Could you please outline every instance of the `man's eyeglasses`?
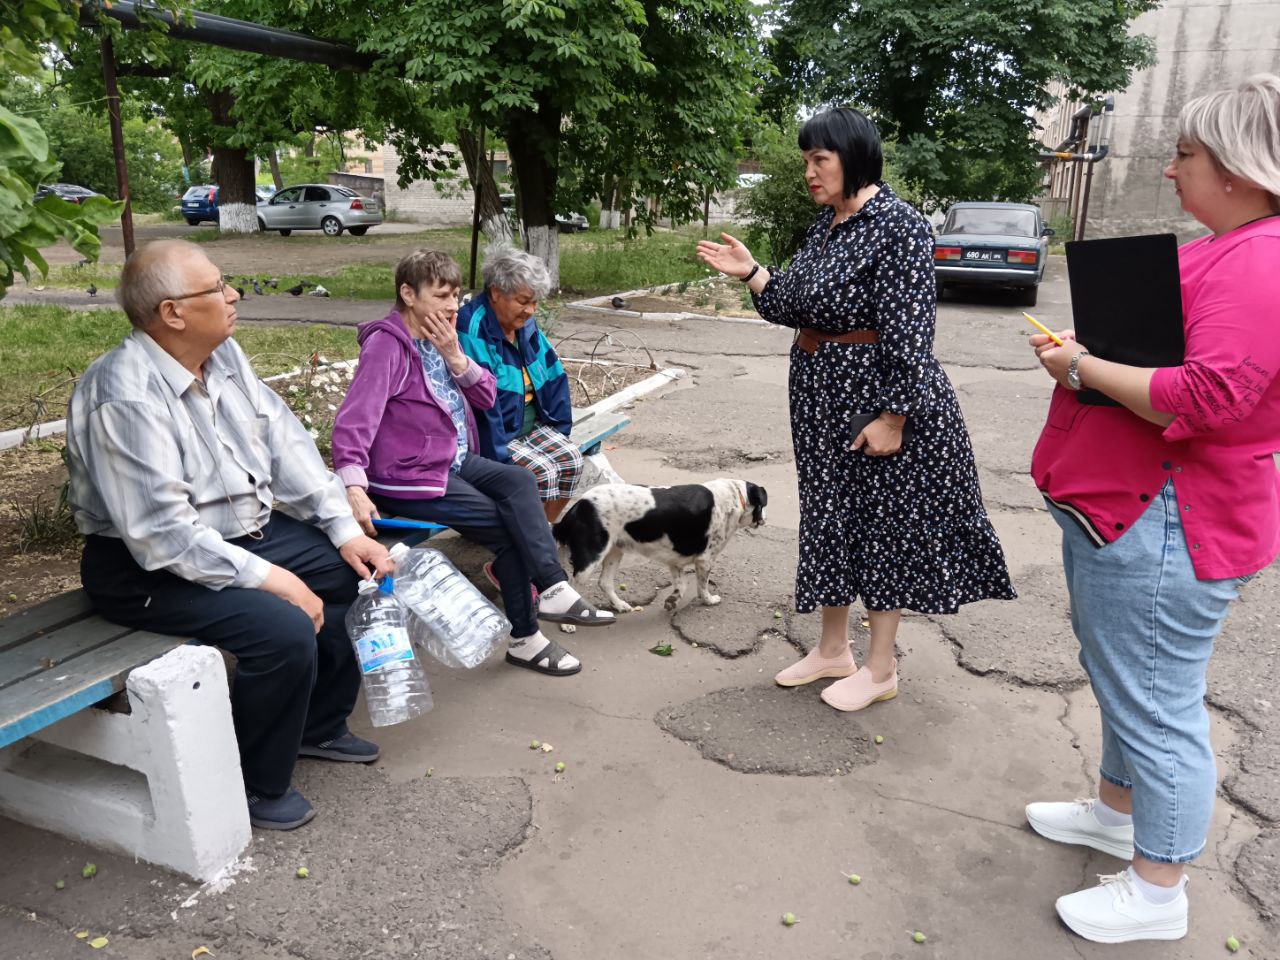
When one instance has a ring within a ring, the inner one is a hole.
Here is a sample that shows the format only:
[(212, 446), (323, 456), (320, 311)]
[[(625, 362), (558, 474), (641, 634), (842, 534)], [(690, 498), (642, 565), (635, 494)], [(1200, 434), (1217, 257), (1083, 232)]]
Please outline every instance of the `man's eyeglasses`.
[(204, 296), (216, 293), (225, 298), (227, 287), (223, 281), (219, 280), (218, 284), (214, 287), (199, 291), (166, 298), (165, 299), (174, 302), (197, 297)]

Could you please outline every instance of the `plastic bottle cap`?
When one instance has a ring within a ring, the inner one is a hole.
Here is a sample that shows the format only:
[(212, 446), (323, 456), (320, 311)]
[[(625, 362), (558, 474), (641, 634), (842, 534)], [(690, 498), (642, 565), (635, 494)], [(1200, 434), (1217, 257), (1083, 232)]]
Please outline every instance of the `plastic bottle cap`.
[(358, 584), (358, 594), (367, 594), (379, 590), (379, 585), (377, 581), (372, 579), (360, 580)]
[(390, 595), (394, 594), (394, 578), (390, 575), (386, 575), (378, 586), (379, 589), (383, 594)]

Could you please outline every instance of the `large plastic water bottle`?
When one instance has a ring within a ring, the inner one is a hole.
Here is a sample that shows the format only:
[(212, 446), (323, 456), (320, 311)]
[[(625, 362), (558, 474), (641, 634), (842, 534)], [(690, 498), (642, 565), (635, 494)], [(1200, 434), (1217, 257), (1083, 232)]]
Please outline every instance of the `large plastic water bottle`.
[(407, 630), (405, 609), (395, 592), (395, 580), (387, 575), (380, 584), (372, 579), (360, 581), (358, 596), (348, 611), (345, 622), (356, 651), (367, 705), (372, 724), (378, 727), (399, 723), (431, 710), (433, 703), (426, 676), (414, 653)]
[(400, 599), (409, 612), (409, 631), (413, 641), (446, 666), (472, 668), (483, 662), (504, 642), (511, 630), (511, 623), (441, 552), (429, 547), (409, 548), (402, 542), (391, 547), (390, 554), (396, 565), (396, 575)]

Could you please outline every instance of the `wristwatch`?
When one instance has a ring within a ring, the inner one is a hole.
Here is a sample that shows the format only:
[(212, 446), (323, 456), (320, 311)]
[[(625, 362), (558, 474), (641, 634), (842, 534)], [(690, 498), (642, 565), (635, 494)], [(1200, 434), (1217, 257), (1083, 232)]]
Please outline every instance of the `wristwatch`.
[(1082, 386), (1078, 370), (1080, 359), (1089, 353), (1087, 350), (1082, 350), (1073, 356), (1069, 364), (1066, 377), (1068, 387), (1073, 390), (1080, 390)]

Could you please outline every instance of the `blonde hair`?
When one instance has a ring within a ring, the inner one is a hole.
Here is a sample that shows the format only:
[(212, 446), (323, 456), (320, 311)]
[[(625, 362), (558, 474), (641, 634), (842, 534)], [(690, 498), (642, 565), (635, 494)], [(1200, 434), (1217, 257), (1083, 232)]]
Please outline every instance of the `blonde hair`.
[(115, 295), (118, 302), (135, 328), (145, 330), (156, 320), (158, 307), (164, 300), (184, 293), (187, 261), (191, 256), (204, 256), (202, 249), (188, 241), (174, 239), (153, 241), (135, 251), (125, 263)]
[(1257, 74), (1247, 79), (1234, 90), (1219, 91), (1190, 101), (1182, 108), (1179, 119), (1178, 139), (1202, 146), (1207, 149), (1222, 170), (1269, 193), (1272, 207), (1280, 213), (1280, 76), (1273, 74)]

